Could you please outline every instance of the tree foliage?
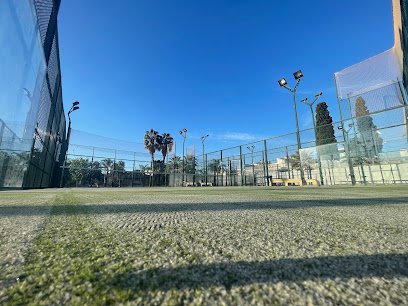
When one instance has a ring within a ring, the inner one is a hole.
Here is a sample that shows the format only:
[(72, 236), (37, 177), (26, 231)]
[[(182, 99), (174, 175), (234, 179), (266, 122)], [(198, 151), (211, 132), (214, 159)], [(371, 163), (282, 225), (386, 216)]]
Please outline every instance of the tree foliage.
[(333, 120), (328, 109), (328, 106), (326, 102), (322, 102), (316, 105), (316, 144), (319, 156), (323, 159), (334, 159), (338, 157), (337, 141), (335, 136), (333, 124)]
[(157, 149), (158, 150), (160, 147), (160, 145), (158, 141), (159, 135), (160, 134), (156, 131), (152, 129), (151, 128), (148, 132), (147, 130), (144, 136), (144, 145), (145, 149), (149, 152), (151, 158), (152, 164), (154, 160), (154, 155)]
[(189, 174), (194, 174), (196, 171), (197, 164), (197, 160), (195, 156), (191, 155), (187, 155), (186, 158), (186, 170), (185, 172)]
[(367, 159), (371, 159), (378, 156), (379, 153), (382, 152), (383, 146), (383, 140), (380, 136), (380, 134), (377, 127), (374, 123), (366, 104), (365, 100), (360, 96), (356, 100), (355, 104), (356, 114), (356, 123), (359, 134), (358, 137), (358, 143), (359, 150)]
[(333, 120), (329, 113), (328, 106), (326, 102), (322, 102), (316, 105), (316, 144), (317, 146), (329, 144), (337, 142), (335, 137), (333, 124)]
[(75, 159), (71, 160), (69, 165), (70, 173), (72, 177), (75, 182), (75, 185), (78, 186), (82, 184), (83, 180), (86, 176), (87, 172), (89, 172), (89, 162), (87, 159), (83, 158), (77, 158), (79, 159)]
[(162, 153), (163, 157), (163, 161), (164, 163), (168, 152), (172, 150), (173, 145), (174, 141), (172, 136), (168, 133), (163, 133), (162, 135), (158, 135), (157, 140), (159, 149)]

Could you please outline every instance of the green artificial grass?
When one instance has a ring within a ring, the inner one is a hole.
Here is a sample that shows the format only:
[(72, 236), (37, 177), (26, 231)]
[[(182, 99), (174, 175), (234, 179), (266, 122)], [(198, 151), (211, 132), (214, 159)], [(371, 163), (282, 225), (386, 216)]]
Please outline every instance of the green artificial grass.
[(251, 304), (264, 305), (294, 304), (400, 305), (408, 303), (408, 188), (401, 186), (295, 188), (179, 188), (125, 189), (72, 189), (8, 192), (0, 192), (0, 304), (13, 305), (48, 305), (53, 304), (92, 305), (120, 304), (153, 305)]

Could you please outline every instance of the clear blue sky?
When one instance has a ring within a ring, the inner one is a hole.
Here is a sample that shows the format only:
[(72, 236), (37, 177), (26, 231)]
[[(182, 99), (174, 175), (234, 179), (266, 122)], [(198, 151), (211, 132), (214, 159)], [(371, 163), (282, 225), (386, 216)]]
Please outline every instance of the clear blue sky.
[[(393, 47), (393, 33), (391, 0), (376, 0), (240, 1), (209, 0), (205, 1), (129, 0), (110, 1), (106, 0), (62, 0), (59, 23), (64, 102), (67, 109), (73, 100), (81, 101), (81, 109), (72, 115), (74, 128), (96, 134), (142, 143), (145, 131), (152, 128), (162, 132), (169, 132), (180, 142), (179, 129), (188, 128), (188, 145), (196, 145), (196, 150), (201, 151), (199, 136), (210, 133), (207, 143), (207, 151), (294, 131), (294, 122), (291, 96), (277, 85), (277, 80), (283, 76), (293, 85), (292, 73), (301, 68), (305, 76), (300, 86), (299, 98), (310, 96), (321, 90), (333, 116), (337, 120), (335, 92), (332, 73)], [(312, 127), (308, 107), (299, 104), (300, 124), (302, 128)]]

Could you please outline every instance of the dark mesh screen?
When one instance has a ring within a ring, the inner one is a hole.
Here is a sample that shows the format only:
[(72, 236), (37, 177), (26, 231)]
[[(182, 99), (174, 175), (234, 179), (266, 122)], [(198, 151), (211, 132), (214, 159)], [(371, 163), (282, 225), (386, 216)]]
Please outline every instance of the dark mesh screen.
[(44, 81), (43, 87), (41, 93), (41, 99), (39, 107), (39, 113), (37, 121), (38, 134), (44, 142), (46, 134), (51, 105), (51, 101), (47, 84), (47, 81)]
[[(55, 151), (59, 146), (56, 144), (65, 141), (65, 117), (62, 98), (61, 87), (60, 66), (57, 21), (57, 16), (60, 0), (33, 0), (35, 6), (39, 27), (41, 37), (47, 62), (47, 73), (45, 81), (42, 88), (36, 132), (29, 169), (26, 175), (24, 185), (25, 188), (36, 188), (57, 186), (59, 180), (58, 175), (53, 172), (58, 170), (61, 164), (55, 163)], [(65, 152), (61, 152), (62, 157)]]
[(41, 38), (43, 43), (44, 43), (52, 11), (54, 3), (52, 0), (35, 0), (34, 2), (38, 21)]
[(402, 45), (404, 57), (403, 58), (403, 76), (405, 88), (408, 90), (408, 49), (407, 51), (408, 45), (408, 24), (407, 26), (408, 18), (408, 1), (406, 0), (401, 0), (401, 4), (402, 26)]
[(58, 63), (59, 61), (57, 49), (57, 44), (56, 40), (57, 38), (58, 37), (54, 36), (50, 57), (49, 58), (48, 67), (47, 71), (50, 84), (51, 94), (52, 95), (54, 94), (54, 90), (56, 90), (55, 85), (56, 84), (59, 72), (59, 67)]

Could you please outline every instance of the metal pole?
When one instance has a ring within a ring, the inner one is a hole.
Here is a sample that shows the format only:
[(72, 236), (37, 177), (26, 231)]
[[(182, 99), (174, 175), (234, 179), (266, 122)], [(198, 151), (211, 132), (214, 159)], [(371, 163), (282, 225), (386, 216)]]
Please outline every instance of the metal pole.
[(175, 167), (176, 157), (177, 156), (176, 153), (176, 141), (174, 141), (174, 150), (173, 165), (173, 187), (176, 187), (176, 171)]
[(300, 173), (301, 177), (302, 185), (306, 185), (305, 177), (304, 176), (304, 172), (300, 156), (301, 144), (300, 133), (299, 128), (297, 111), (296, 98), (297, 87), (299, 83), (300, 80), (298, 80), (296, 85), (292, 92), (293, 92), (293, 96), (294, 110), (295, 116), (296, 130), (297, 144), (299, 159), (300, 169)]
[(134, 152), (133, 167), (131, 179), (132, 180), (131, 183), (131, 187), (134, 187), (134, 179), (135, 165), (136, 155), (135, 157), (136, 152)]
[(254, 187), (256, 184), (255, 175), (254, 160), (254, 150), (252, 150), (252, 166), (253, 182)]
[(285, 146), (286, 160), (288, 174), (288, 178), (291, 179), (290, 174), (290, 166), (289, 157), (288, 148), (289, 147)]
[(392, 165), (391, 163), (390, 165), (390, 169), (393, 180), (393, 183), (396, 184), (396, 183), (393, 170)]
[(240, 168), (241, 182), (241, 186), (245, 185), (244, 184), (243, 171), (243, 166), (242, 151), (242, 146), (239, 147), (240, 151)]
[(207, 155), (209, 154), (205, 154), (205, 182), (207, 187), (208, 182), (207, 173), (207, 167), (208, 157)]
[(264, 141), (264, 153), (265, 161), (266, 169), (265, 167), (266, 178), (267, 186), (269, 186), (269, 170), (267, 150), (267, 144), (265, 139)]
[(335, 86), (336, 90), (337, 102), (340, 116), (341, 128), (343, 134), (343, 138), (345, 142), (345, 153), (347, 157), (350, 175), (352, 185), (356, 185), (356, 181), (355, 177), (354, 168), (352, 163), (350, 154), (349, 145), (348, 132), (346, 137), (346, 132), (344, 128), (344, 124), (342, 112), (339, 98), (337, 84), (335, 76), (334, 78)]
[(184, 186), (185, 176), (185, 169), (186, 165), (185, 160), (185, 142), (186, 138), (184, 133), (183, 138), (184, 138), (183, 141), (182, 149), (183, 153), (183, 165), (182, 182), (182, 186)]
[(221, 171), (221, 186), (223, 186), (224, 180), (224, 173), (223, 158), (223, 150), (220, 151), (220, 155)]
[(229, 176), (230, 186), (232, 186), (232, 164), (231, 159), (230, 161), (228, 157), (228, 162)]
[(69, 122), (67, 136), (65, 148), (65, 155), (63, 164), (62, 173), (60, 181), (60, 188), (62, 188), (65, 171), (65, 170), (67, 159), (69, 144), (71, 132), (71, 126), (70, 111), (68, 114)]
[[(202, 146), (203, 162), (203, 175), (207, 174), (206, 173), (206, 169), (205, 158), (205, 152), (204, 154), (205, 150), (204, 141), (202, 141)], [(205, 179), (206, 181), (206, 178)]]
[(115, 148), (114, 153), (115, 153), (114, 156), (113, 171), (112, 176), (111, 187), (114, 187), (113, 183), (114, 183), (115, 170), (116, 162), (117, 153)]
[(407, 141), (408, 142), (408, 104), (408, 100), (406, 91), (401, 81), (398, 80), (398, 83), (400, 91), (402, 96), (404, 107), (404, 113), (405, 129)]
[(383, 184), (385, 184), (385, 181), (382, 169), (381, 162), (379, 162), (379, 167), (382, 180)]
[(262, 160), (263, 176), (264, 180), (263, 181), (264, 186), (267, 186), (266, 175), (265, 159), (264, 156), (265, 152), (263, 150), (262, 152)]
[(316, 150), (318, 162), (319, 172), (320, 177), (321, 185), (324, 185), (323, 180), (322, 166), (321, 163), (320, 154), (318, 150), (317, 139), (317, 130), (315, 118), (313, 108), (313, 104), (309, 104), (310, 109), (311, 111), (313, 123), (314, 129), (315, 138), (316, 142)]

